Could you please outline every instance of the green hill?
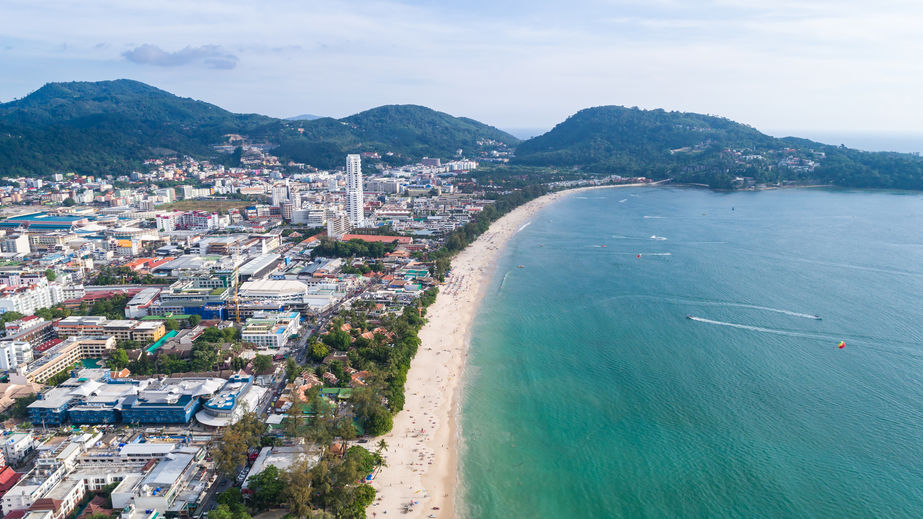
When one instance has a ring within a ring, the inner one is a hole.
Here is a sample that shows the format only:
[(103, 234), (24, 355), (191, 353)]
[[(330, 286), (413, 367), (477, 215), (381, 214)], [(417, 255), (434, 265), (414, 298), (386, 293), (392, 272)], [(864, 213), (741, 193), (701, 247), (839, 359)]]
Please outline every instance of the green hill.
[(793, 138), (780, 139), (765, 135), (753, 128), (724, 118), (691, 113), (644, 110), (614, 106), (604, 106), (581, 110), (545, 134), (526, 141), (517, 146), (515, 164), (535, 166), (573, 167), (587, 171), (656, 178), (671, 178), (683, 182), (703, 183), (716, 187), (735, 188), (737, 177), (746, 177), (755, 183), (787, 181), (829, 183), (846, 186), (923, 189), (923, 159), (914, 155), (895, 153), (870, 153)]
[(421, 106), (413, 105), (386, 105), (361, 112), (342, 119), (322, 118), (310, 121), (285, 122), (289, 131), (280, 133), (283, 137), (277, 151), (280, 155), (321, 167), (328, 167), (341, 164), (343, 154), (364, 151), (384, 153), (392, 152), (400, 156), (392, 158), (394, 162), (401, 163), (426, 156), (447, 158), (454, 156), (459, 148), (470, 155), (474, 152), (495, 147), (487, 141), (495, 141), (512, 147), (520, 142), (515, 137), (493, 127), (468, 118), (459, 118)]
[(0, 173), (16, 175), (48, 174), (59, 171), (75, 171), (81, 173), (124, 173), (140, 167), (142, 161), (156, 156), (183, 154), (201, 158), (220, 158), (211, 146), (224, 142), (223, 136), (230, 133), (239, 134), (256, 141), (278, 145), (274, 153), (284, 160), (294, 160), (325, 168), (342, 164), (344, 153), (363, 151), (393, 153), (389, 160), (404, 162), (426, 156), (450, 158), (460, 147), (470, 153), (482, 148), (477, 141), (492, 140), (514, 145), (519, 141), (504, 132), (470, 119), (458, 118), (420, 106), (383, 106), (339, 120), (330, 118), (290, 121), (258, 115), (235, 114), (208, 103), (178, 96), (137, 81), (117, 80), (96, 82), (50, 83), (22, 99), (0, 105)]
[(0, 105), (0, 172), (16, 175), (43, 174), (64, 170), (86, 173), (125, 172), (138, 167), (144, 159), (166, 154), (184, 154), (199, 156), (212, 154), (210, 146), (227, 133), (245, 132), (263, 125), (273, 119), (264, 116), (234, 114), (211, 104), (180, 97), (139, 82), (128, 80), (95, 82), (50, 83), (22, 99)]

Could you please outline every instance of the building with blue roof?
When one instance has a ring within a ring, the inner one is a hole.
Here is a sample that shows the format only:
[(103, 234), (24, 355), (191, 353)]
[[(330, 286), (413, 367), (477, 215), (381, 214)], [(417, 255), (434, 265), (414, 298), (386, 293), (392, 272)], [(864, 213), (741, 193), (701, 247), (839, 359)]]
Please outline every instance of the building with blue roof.
[(0, 222), (0, 228), (5, 229), (12, 229), (23, 228), (33, 231), (54, 231), (58, 230), (69, 231), (80, 225), (90, 222), (86, 217), (80, 216), (56, 215), (51, 215), (46, 212), (37, 212), (28, 214), (10, 217)]

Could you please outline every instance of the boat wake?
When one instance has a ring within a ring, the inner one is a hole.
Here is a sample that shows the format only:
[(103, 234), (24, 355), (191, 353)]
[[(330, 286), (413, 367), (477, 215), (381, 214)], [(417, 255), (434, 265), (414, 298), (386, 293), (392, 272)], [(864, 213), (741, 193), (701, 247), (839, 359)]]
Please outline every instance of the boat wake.
[(664, 219), (667, 217), (661, 216), (648, 216), (646, 215), (642, 217), (645, 219)]
[(661, 301), (682, 304), (686, 304), (700, 306), (712, 306), (723, 307), (744, 308), (758, 310), (775, 313), (801, 318), (816, 320), (822, 319), (819, 315), (772, 307), (757, 305), (746, 303), (739, 303), (723, 301), (713, 301), (678, 298), (662, 298)]
[(501, 280), (501, 281), (498, 288), (498, 293), (501, 291), (506, 280), (510, 273), (510, 271), (506, 272)]
[(709, 324), (736, 328), (760, 332), (797, 337), (821, 339), (826, 340), (832, 340), (831, 336), (811, 334), (774, 329), (728, 322), (713, 320), (695, 316), (688, 315), (687, 318), (694, 321)]
[(664, 241), (668, 239), (665, 237), (654, 235), (653, 235), (649, 237), (652, 240)]
[(821, 320), (820, 316), (814, 314), (810, 314), (793, 311), (782, 309), (754, 305), (733, 303), (726, 303), (725, 306), (730, 306), (744, 308), (748, 308), (760, 310), (782, 314), (794, 317), (816, 320)]

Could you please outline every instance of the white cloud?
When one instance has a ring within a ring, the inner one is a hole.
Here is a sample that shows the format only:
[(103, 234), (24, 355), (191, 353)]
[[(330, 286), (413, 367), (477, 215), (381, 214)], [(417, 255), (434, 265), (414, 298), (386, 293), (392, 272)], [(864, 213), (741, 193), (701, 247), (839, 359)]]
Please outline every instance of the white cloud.
[[(898, 1), (877, 2), (873, 7), (860, 0), (769, 1), (593, 0), (554, 5), (476, 1), (463, 4), (407, 3), (383, 0), (278, 2), (269, 7), (241, 1), (83, 2), (6, 0), (0, 24), (0, 44), (11, 43), (3, 58), (17, 74), (0, 80), (0, 97), (20, 96), (48, 81), (128, 76), (235, 110), (282, 116), (308, 112), (343, 116), (382, 103), (411, 102), (507, 126), (550, 126), (582, 107), (606, 103), (711, 112), (762, 127), (915, 130), (923, 105), (913, 93), (923, 90), (923, 37), (917, 26), (923, 18), (923, 4)], [(138, 67), (139, 62), (161, 66)]]

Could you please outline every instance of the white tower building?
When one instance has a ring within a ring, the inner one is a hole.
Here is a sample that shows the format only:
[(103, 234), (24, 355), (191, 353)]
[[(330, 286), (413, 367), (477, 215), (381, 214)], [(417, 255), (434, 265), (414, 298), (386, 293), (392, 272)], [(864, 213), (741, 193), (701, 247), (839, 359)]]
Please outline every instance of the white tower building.
[(350, 224), (355, 227), (364, 227), (364, 210), (363, 190), (361, 166), (361, 157), (357, 154), (349, 154), (347, 157), (346, 172), (347, 182), (347, 214)]
[(277, 184), (272, 187), (272, 205), (275, 207), (280, 207), (285, 202), (289, 200), (288, 186), (281, 184)]

